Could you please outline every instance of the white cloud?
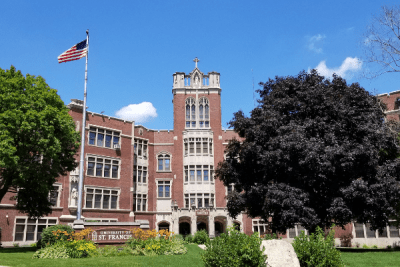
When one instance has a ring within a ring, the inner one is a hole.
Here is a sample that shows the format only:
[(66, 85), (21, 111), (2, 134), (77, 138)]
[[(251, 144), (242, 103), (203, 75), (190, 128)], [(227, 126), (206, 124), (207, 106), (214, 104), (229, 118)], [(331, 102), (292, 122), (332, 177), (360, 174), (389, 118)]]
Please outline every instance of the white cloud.
[(315, 52), (316, 53), (322, 53), (322, 51), (323, 51), (321, 47), (319, 47), (321, 44), (322, 40), (326, 38), (326, 36), (324, 35), (319, 34), (309, 37), (308, 38), (308, 46), (307, 44), (308, 49)]
[(150, 102), (143, 102), (139, 104), (131, 104), (120, 109), (120, 110), (116, 111), (115, 115), (120, 118), (128, 120), (133, 120), (137, 123), (143, 123), (148, 121), (158, 116), (156, 109)]
[(353, 74), (353, 73), (358, 71), (361, 70), (362, 66), (362, 62), (359, 58), (355, 57), (354, 58), (348, 57), (343, 61), (343, 62), (340, 67), (336, 68), (328, 68), (325, 61), (321, 61), (315, 69), (317, 70), (319, 74), (326, 77), (327, 78), (332, 77), (333, 73), (335, 73), (343, 78), (349, 74)]

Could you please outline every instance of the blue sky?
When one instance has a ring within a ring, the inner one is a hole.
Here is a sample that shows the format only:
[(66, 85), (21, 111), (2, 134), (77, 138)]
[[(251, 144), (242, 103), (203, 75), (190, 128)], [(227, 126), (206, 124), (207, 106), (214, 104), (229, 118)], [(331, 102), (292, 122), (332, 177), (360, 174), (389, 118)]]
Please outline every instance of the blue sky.
[(88, 73), (88, 106), (90, 111), (115, 116), (123, 107), (134, 105), (134, 114), (123, 114), (129, 117), (134, 116), (137, 123), (153, 129), (173, 129), (172, 76), (174, 72), (191, 72), (194, 68), (193, 58), (199, 57), (198, 67), (203, 72), (217, 71), (221, 73), (222, 103), (222, 124), (223, 128), (237, 110), (242, 109), (246, 114), (254, 108), (254, 89), (259, 89), (258, 83), (277, 76), (297, 75), (300, 71), (318, 67), (322, 74), (329, 75), (334, 71), (341, 74), (350, 83), (357, 82), (374, 94), (399, 90), (399, 74), (386, 74), (372, 80), (363, 78), (362, 73), (371, 68), (362, 62), (362, 44), (363, 36), (374, 15), (378, 15), (382, 5), (395, 6), (398, 1), (341, 1), (229, 1), (225, 0), (185, 1), (65, 1), (2, 1), (0, 12), (0, 68), (8, 70), (12, 64), (24, 74), (39, 75), (45, 78), (50, 87), (55, 88), (66, 104), (73, 98), (83, 99), (85, 59), (59, 64), (56, 58), (64, 51), (86, 38), (85, 30), (90, 29), (90, 43)]

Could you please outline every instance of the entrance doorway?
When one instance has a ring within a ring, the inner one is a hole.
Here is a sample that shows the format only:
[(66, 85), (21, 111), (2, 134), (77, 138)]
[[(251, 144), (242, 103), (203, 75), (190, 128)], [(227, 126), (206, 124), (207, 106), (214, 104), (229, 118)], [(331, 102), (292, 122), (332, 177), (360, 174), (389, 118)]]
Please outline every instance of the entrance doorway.
[(204, 230), (206, 230), (208, 233), (207, 224), (203, 222), (198, 222), (197, 225), (197, 231)]
[(187, 222), (183, 222), (179, 224), (179, 234), (185, 236), (190, 234), (191, 232), (191, 227), (189, 223)]
[(223, 234), (223, 226), (221, 222), (216, 222), (214, 223), (215, 231), (215, 236), (219, 236), (222, 232)]

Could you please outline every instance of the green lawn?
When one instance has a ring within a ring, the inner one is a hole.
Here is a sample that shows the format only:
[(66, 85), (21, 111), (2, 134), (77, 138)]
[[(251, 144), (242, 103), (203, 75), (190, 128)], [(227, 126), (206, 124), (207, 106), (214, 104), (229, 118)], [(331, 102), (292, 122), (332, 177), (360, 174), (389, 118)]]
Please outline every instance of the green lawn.
[(149, 266), (161, 266), (165, 267), (169, 266), (174, 267), (184, 266), (195, 267), (203, 267), (204, 265), (201, 259), (200, 254), (202, 250), (196, 245), (186, 245), (188, 250), (187, 254), (171, 256), (156, 256), (152, 257), (138, 256), (101, 257), (78, 259), (32, 259), (32, 255), (34, 254), (33, 250), (28, 248), (20, 248), (16, 249), (14, 248), (0, 249), (0, 266), (52, 266), (61, 267), (65, 266), (69, 267), (74, 266), (94, 266), (98, 267), (109, 266), (138, 266), (142, 267)]
[[(35, 251), (31, 248), (12, 248), (0, 249), (0, 266), (55, 266), (59, 267), (84, 266), (138, 266), (142, 267), (149, 266), (178, 267), (182, 266), (197, 267), (203, 267), (204, 265), (201, 259), (200, 254), (202, 250), (196, 245), (185, 245), (188, 249), (188, 253), (184, 255), (147, 257), (143, 256), (100, 257), (80, 259), (31, 259)], [(342, 258), (346, 267), (393, 267), (400, 266), (400, 251), (392, 252), (341, 252)]]
[(394, 251), (392, 252), (341, 252), (341, 257), (344, 262), (346, 267), (393, 267), (400, 266), (400, 251)]

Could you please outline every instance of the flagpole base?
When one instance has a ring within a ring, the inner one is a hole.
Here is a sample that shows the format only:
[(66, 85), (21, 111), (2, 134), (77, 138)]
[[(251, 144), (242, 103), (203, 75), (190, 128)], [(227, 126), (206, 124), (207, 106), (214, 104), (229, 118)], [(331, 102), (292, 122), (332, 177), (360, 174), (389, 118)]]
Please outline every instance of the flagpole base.
[(84, 228), (84, 221), (82, 220), (74, 220), (73, 225), (73, 229), (76, 230), (83, 230)]

